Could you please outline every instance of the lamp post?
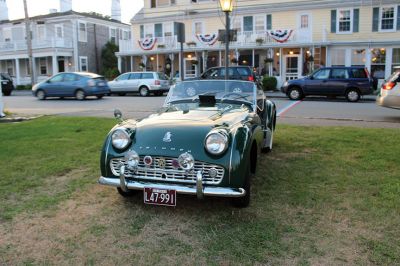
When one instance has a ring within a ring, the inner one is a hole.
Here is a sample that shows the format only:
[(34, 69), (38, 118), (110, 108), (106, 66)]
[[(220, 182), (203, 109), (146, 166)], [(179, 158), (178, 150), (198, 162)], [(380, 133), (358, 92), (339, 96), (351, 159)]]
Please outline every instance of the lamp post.
[(228, 53), (229, 55), (229, 40), (230, 26), (229, 13), (232, 12), (233, 8), (233, 1), (235, 0), (219, 0), (222, 11), (225, 13), (226, 20), (225, 35), (225, 80), (228, 80), (229, 78), (228, 72), (229, 58)]

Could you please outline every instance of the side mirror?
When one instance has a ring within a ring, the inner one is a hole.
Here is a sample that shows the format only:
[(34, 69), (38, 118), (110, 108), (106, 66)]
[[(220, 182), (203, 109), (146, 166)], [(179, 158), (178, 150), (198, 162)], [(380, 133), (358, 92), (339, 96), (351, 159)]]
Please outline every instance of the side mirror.
[(123, 121), (122, 117), (122, 113), (119, 109), (115, 109), (114, 112), (114, 117), (121, 122)]
[(314, 78), (311, 74), (309, 77), (310, 80), (313, 80)]

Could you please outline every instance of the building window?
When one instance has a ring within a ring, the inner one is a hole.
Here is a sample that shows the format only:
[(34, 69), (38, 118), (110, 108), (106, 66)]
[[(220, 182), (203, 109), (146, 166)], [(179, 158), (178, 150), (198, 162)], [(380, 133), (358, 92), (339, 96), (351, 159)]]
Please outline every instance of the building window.
[(3, 28), (3, 37), (5, 42), (10, 42), (12, 39), (12, 35), (11, 28)]
[(346, 50), (344, 49), (332, 49), (331, 52), (331, 65), (334, 66), (345, 66), (345, 54)]
[(151, 8), (161, 7), (166, 6), (174, 5), (176, 2), (176, 0), (151, 0)]
[(238, 31), (238, 32), (242, 32), (242, 18), (240, 17), (234, 17), (232, 23), (232, 29), (234, 29)]
[(143, 39), (144, 37), (144, 25), (140, 25), (140, 39)]
[(380, 11), (380, 30), (385, 31), (390, 31), (395, 29), (395, 18), (397, 17), (396, 10), (394, 7), (382, 7)]
[(383, 79), (385, 78), (385, 74), (386, 54), (386, 49), (384, 48), (377, 48), (375, 49), (371, 49), (371, 73), (372, 77), (379, 79)]
[(253, 30), (253, 16), (246, 16), (244, 17), (243, 18), (243, 30), (246, 32), (252, 32)]
[(79, 64), (80, 62), (79, 67), (80, 71), (84, 72), (88, 71), (88, 61), (87, 56), (80, 56), (79, 59)]
[(114, 28), (109, 28), (110, 40), (111, 42), (115, 44), (116, 42), (116, 29)]
[(163, 35), (163, 27), (161, 26), (164, 26), (160, 23), (156, 23), (155, 25), (154, 23), (154, 29), (155, 37), (162, 37)]
[(394, 72), (394, 67), (400, 67), (400, 48), (393, 48), (392, 61), (392, 72)]
[(301, 29), (305, 29), (309, 28), (309, 15), (305, 14), (304, 14), (300, 16), (300, 27)]
[(58, 24), (56, 25), (55, 26), (55, 32), (56, 38), (61, 39), (63, 38), (64, 34), (63, 29), (63, 25)]
[(129, 40), (129, 31), (123, 31), (123, 39), (125, 40)]
[(338, 24), (337, 26), (339, 34), (340, 33), (345, 33), (352, 32), (352, 10), (346, 9), (348, 10), (338, 10), (337, 14), (338, 14), (337, 22)]
[(365, 66), (366, 59), (365, 54), (366, 56), (366, 50), (364, 49), (352, 49), (351, 65), (354, 66)]
[(6, 66), (7, 72), (10, 76), (14, 76), (14, 68), (13, 61), (11, 60), (7, 60), (6, 62)]
[(148, 38), (152, 38), (154, 34), (153, 32), (154, 28), (155, 27), (151, 24), (148, 24), (144, 25), (144, 34), (145, 36), (143, 37)]
[(40, 58), (39, 63), (40, 75), (47, 75), (47, 58)]
[(45, 26), (43, 25), (38, 25), (37, 28), (37, 39), (40, 40), (44, 40), (46, 37)]
[(198, 21), (193, 23), (193, 28), (194, 32), (192, 32), (196, 35), (198, 34), (202, 34), (204, 33), (203, 30), (203, 22), (200, 22)]
[(82, 22), (79, 22), (79, 38), (78, 38), (80, 42), (87, 42), (87, 27), (86, 23)]
[(163, 28), (164, 26), (164, 35), (165, 37), (169, 37), (173, 35), (173, 24), (171, 23), (164, 23)]

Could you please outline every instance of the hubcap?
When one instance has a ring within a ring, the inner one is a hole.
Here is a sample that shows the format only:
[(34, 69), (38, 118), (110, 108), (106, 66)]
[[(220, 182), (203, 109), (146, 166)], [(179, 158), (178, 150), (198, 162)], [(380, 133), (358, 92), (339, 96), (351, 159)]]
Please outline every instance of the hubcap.
[(299, 91), (297, 90), (292, 90), (290, 93), (291, 98), (296, 99), (298, 99), (300, 95)]
[(147, 89), (146, 88), (142, 88), (140, 91), (140, 92), (142, 96), (146, 96), (147, 94)]
[(358, 93), (355, 91), (350, 91), (348, 94), (348, 98), (352, 101), (356, 101), (358, 98)]
[(78, 91), (76, 95), (76, 98), (80, 100), (82, 100), (84, 98), (84, 94), (83, 91)]

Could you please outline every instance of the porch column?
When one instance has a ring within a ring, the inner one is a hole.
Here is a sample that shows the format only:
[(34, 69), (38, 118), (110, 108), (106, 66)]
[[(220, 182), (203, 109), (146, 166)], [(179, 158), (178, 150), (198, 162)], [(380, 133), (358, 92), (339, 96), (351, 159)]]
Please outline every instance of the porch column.
[(368, 70), (370, 74), (371, 72), (371, 52), (370, 48), (368, 48), (366, 49), (365, 60), (366, 58), (365, 66)]
[(156, 68), (156, 72), (160, 71), (159, 70), (159, 55), (157, 52), (156, 57), (156, 66), (157, 64)]
[(202, 51), (202, 59), (203, 63), (202, 61), (202, 67), (201, 72), (204, 72), (206, 67), (206, 58), (204, 57), (206, 57), (205, 53), (206, 55), (205, 51)]
[(58, 66), (57, 57), (58, 56), (54, 55), (52, 57), (52, 75), (54, 75), (58, 73)]
[(120, 56), (117, 57), (118, 63), (118, 70), (121, 74), (122, 69), (122, 65), (121, 58)]
[(219, 52), (219, 66), (222, 66), (222, 54), (220, 49)]
[(303, 70), (304, 54), (304, 49), (302, 46), (300, 49), (300, 57), (298, 67), (298, 77), (299, 79), (302, 75), (303, 77)]
[(386, 48), (386, 53), (385, 70), (385, 79), (391, 75), (392, 69), (392, 62), (393, 48), (389, 47), (391, 48)]
[(285, 78), (285, 74), (283, 72), (283, 50), (281, 47), (279, 50), (279, 64), (280, 72), (279, 70), (280, 76), (280, 78), (283, 85), (283, 83)]
[(331, 56), (329, 48), (329, 46), (326, 46), (326, 61), (324, 66), (331, 66)]
[(133, 56), (130, 56), (130, 62), (131, 70), (133, 73), (134, 69), (134, 61)]
[(31, 75), (34, 75), (35, 80), (33, 81), (36, 82), (37, 82), (37, 78), (38, 76), (36, 70), (36, 58), (34, 57), (32, 57), (32, 64)]
[(252, 66), (254, 69), (255, 65), (255, 51), (256, 50), (252, 49)]
[(19, 58), (15, 59), (16, 71), (16, 84), (19, 85), (20, 85), (20, 70), (19, 59), (17, 59)]
[(345, 65), (346, 67), (350, 67), (351, 66), (352, 50), (351, 48), (346, 48), (345, 51)]

